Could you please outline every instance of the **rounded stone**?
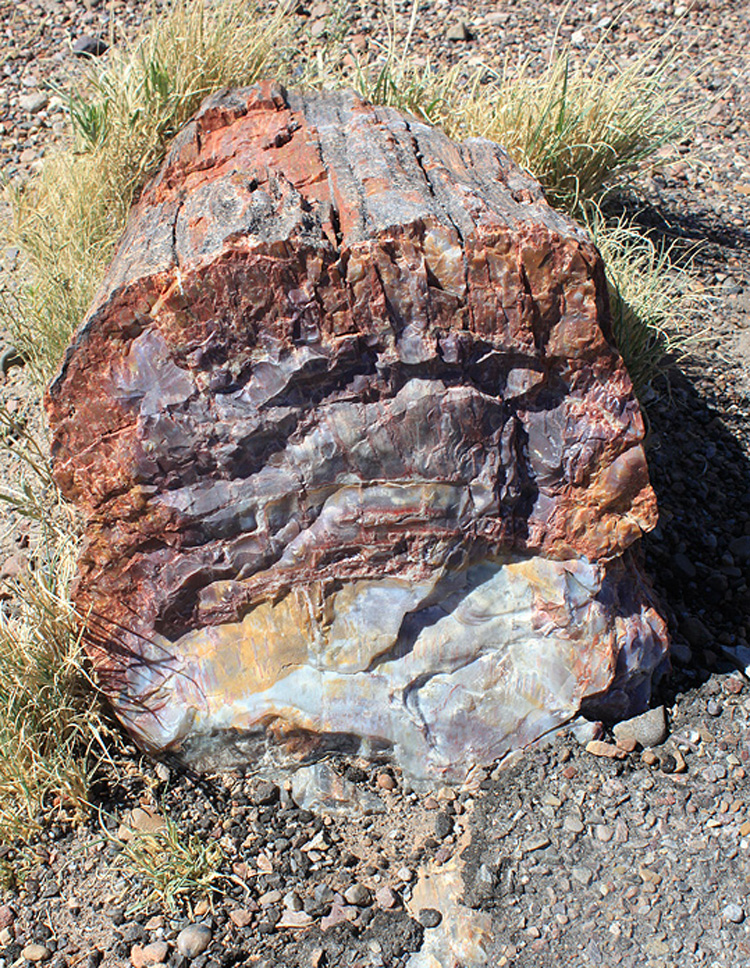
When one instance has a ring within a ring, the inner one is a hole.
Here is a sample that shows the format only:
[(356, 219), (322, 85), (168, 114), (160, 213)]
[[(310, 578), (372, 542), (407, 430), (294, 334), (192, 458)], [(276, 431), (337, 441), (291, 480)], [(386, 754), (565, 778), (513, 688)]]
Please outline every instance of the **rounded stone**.
[(677, 759), (670, 753), (666, 753), (659, 756), (660, 767), (663, 773), (674, 773), (677, 768)]
[(435, 928), (442, 922), (442, 914), (439, 910), (432, 908), (424, 908), (419, 911), (418, 919), (424, 928)]
[(134, 945), (131, 951), (130, 956), (131, 965), (135, 968), (147, 968), (158, 964), (162, 964), (167, 960), (169, 948), (168, 944), (164, 941), (157, 941), (150, 944), (143, 946), (139, 944)]
[(199, 956), (207, 949), (212, 939), (212, 933), (210, 928), (203, 924), (197, 923), (193, 923), (184, 928), (178, 935), (176, 944), (178, 952), (184, 957), (191, 959)]
[(690, 616), (683, 621), (680, 626), (680, 630), (692, 648), (702, 649), (710, 645), (712, 641), (712, 635), (702, 621), (698, 617)]
[(673, 640), (670, 646), (670, 655), (672, 660), (684, 666), (689, 666), (692, 660), (693, 656), (691, 648), (685, 643)]
[(344, 893), (345, 900), (350, 904), (357, 906), (366, 906), (371, 903), (372, 897), (370, 890), (365, 886), (359, 883), (356, 883), (348, 888)]
[(446, 813), (442, 811), (435, 816), (435, 836), (440, 840), (444, 839), (450, 835), (453, 831), (453, 819)]
[(739, 924), (744, 920), (745, 916), (743, 908), (739, 905), (735, 903), (727, 904), (722, 911), (722, 920)]
[(745, 535), (734, 538), (729, 545), (729, 549), (732, 555), (744, 561), (750, 561), (750, 535)]
[(47, 95), (43, 92), (35, 92), (26, 95), (22, 95), (19, 99), (19, 105), (23, 111), (33, 114), (38, 112), (44, 108), (48, 101)]
[(40, 963), (48, 960), (51, 956), (51, 952), (46, 946), (35, 943), (24, 946), (21, 952), (21, 956), (28, 961), (34, 963)]
[(617, 740), (632, 740), (643, 748), (648, 748), (661, 745), (667, 737), (668, 733), (666, 714), (664, 706), (659, 706), (644, 713), (615, 725), (613, 732)]
[(76, 39), (72, 45), (72, 51), (75, 56), (84, 57), (96, 57), (100, 56), (108, 50), (108, 45), (105, 41), (98, 37), (93, 37), (89, 35), (83, 34)]

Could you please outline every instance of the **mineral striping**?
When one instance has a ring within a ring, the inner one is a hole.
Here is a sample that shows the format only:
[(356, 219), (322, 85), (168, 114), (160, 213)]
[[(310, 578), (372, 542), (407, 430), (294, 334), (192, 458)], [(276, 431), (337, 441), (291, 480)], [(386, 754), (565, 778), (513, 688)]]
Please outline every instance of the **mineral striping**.
[(539, 187), (496, 145), (478, 138), (456, 144), (438, 130), (349, 94), (294, 94), (269, 83), (210, 97), (178, 136), (159, 174), (144, 190), (103, 284), (47, 395), (56, 480), (88, 519), (74, 597), (88, 621), (88, 647), (118, 713), (142, 745), (209, 762), (259, 758), (272, 749), (295, 761), (332, 749), (390, 751), (412, 777), (456, 779), (538, 738), (581, 711), (615, 717), (642, 711), (667, 650), (666, 631), (628, 547), (656, 523), (656, 506), (642, 449), (643, 423), (626, 370), (612, 345), (603, 264), (588, 235), (545, 203)]

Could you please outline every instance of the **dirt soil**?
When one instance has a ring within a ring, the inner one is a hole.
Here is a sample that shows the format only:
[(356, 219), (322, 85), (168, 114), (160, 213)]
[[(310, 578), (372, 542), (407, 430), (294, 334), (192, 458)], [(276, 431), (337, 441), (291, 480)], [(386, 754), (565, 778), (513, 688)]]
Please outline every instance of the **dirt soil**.
[[(602, 732), (597, 724), (579, 723), (505, 769), (480, 773), (472, 789), (414, 792), (390, 766), (348, 760), (320, 765), (311, 788), (328, 792), (311, 799), (297, 786), (237, 775), (191, 776), (169, 762), (155, 764), (130, 753), (95, 793), (101, 811), (89, 824), (74, 830), (61, 820), (37, 839), (35, 869), (20, 887), (5, 892), (0, 907), (0, 967), (37, 961), (55, 965), (192, 965), (198, 968), (238, 965), (452, 968), (459, 966), (750, 966), (750, 684), (750, 364), (750, 4), (734, 0), (569, 4), (521, 0), (458, 4), (431, 0), (421, 6), (412, 48), (427, 63), (476, 65), (526, 55), (543, 59), (556, 37), (570, 41), (582, 59), (608, 27), (606, 46), (615, 64), (623, 65), (670, 29), (686, 84), (685, 99), (705, 95), (712, 102), (702, 123), (658, 172), (641, 174), (622, 202), (655, 238), (690, 249), (707, 302), (692, 324), (703, 335), (690, 362), (659, 386), (648, 403), (650, 468), (661, 509), (660, 525), (644, 542), (646, 565), (662, 600), (674, 641), (674, 671), (653, 701), (665, 709), (668, 736), (655, 747), (616, 758), (595, 755), (585, 747)], [(144, 4), (97, 0), (0, 1), (4, 61), (0, 81), (0, 166), (6, 179), (27, 178), (64, 134), (63, 106), (45, 85), (70, 85), (80, 68), (69, 44), (84, 34), (106, 38), (137, 30)], [(168, 818), (180, 837), (222, 851), (215, 901), (192, 908), (178, 901), (173, 910), (151, 900), (146, 876), (127, 866), (122, 844), (136, 831), (159, 828)], [(315, 3), (296, 8), (316, 36), (341, 29), (359, 52), (385, 42), (385, 33), (370, 4)], [(0, 348), (1, 403), (27, 421), (38, 421), (38, 402), (23, 366), (14, 365), (7, 339)], [(0, 569), (7, 576), (26, 566), (30, 530), (20, 518), (5, 516)], [(18, 252), (0, 248), (0, 286), (10, 290), (24, 281)], [(5, 455), (0, 472), (9, 481), (16, 469)], [(21, 854), (4, 847), (4, 860), (21, 865)], [(410, 4), (396, 3), (403, 27)]]

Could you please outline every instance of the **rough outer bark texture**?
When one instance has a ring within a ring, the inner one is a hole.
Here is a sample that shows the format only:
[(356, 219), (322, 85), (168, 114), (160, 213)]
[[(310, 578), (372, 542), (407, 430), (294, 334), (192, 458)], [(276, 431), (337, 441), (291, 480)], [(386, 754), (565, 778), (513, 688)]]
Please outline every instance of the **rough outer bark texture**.
[(124, 720), (143, 745), (217, 759), (222, 748), (252, 759), (273, 748), (298, 757), (329, 748), (391, 749), (413, 775), (461, 778), (474, 763), (488, 763), (585, 709), (614, 716), (639, 711), (666, 653), (666, 630), (626, 549), (657, 521), (642, 445), (643, 423), (624, 365), (612, 346), (602, 262), (586, 233), (546, 205), (538, 185), (515, 166), (499, 146), (477, 138), (457, 145), (439, 131), (348, 94), (292, 94), (268, 83), (211, 97), (179, 134), (159, 174), (141, 195), (112, 265), (48, 395), (56, 480), (88, 516), (75, 599), (89, 619), (89, 647)]

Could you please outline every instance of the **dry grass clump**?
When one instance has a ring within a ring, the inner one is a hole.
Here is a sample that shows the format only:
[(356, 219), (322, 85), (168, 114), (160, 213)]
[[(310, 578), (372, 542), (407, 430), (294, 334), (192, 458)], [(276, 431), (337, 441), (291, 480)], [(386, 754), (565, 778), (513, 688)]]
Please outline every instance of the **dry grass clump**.
[[(260, 18), (247, 0), (173, 0), (134, 43), (112, 50), (104, 66), (92, 62), (86, 88), (69, 99), (72, 145), (46, 159), (38, 178), (11, 191), (11, 238), (22, 250), (29, 285), (17, 294), (5, 296), (0, 312), (15, 344), (27, 359), (41, 388), (55, 370), (72, 334), (84, 315), (122, 231), (134, 197), (161, 160), (171, 138), (207, 95), (225, 86), (254, 83), (283, 48), (284, 4), (270, 17)], [(0, 841), (28, 837), (51, 810), (79, 816), (87, 813), (90, 783), (112, 744), (81, 645), (82, 623), (68, 600), (78, 548), (78, 523), (61, 501), (49, 474), (47, 447), (25, 432), (8, 412), (0, 412), (0, 422), (27, 472), (0, 497), (36, 523), (31, 570), (6, 589), (6, 598), (0, 604)]]
[[(33, 520), (37, 533), (31, 565), (21, 576), (0, 588), (5, 594), (0, 601), (0, 842), (27, 838), (46, 816), (82, 817), (88, 813), (90, 785), (100, 763), (109, 757), (113, 737), (102, 716), (102, 703), (86, 667), (81, 641), (81, 624), (68, 599), (78, 551), (77, 530), (72, 510), (61, 501), (51, 481), (46, 477), (43, 453), (35, 440), (24, 434), (21, 444), (27, 465), (35, 471), (14, 490), (2, 489), (0, 499)], [(22, 433), (9, 414), (0, 407), (0, 423)]]
[(602, 42), (578, 65), (569, 49), (560, 50), (536, 76), (526, 63), (512, 69), (507, 60), (500, 70), (475, 81), (453, 116), (453, 136), (482, 136), (501, 143), (518, 163), (532, 173), (542, 185), (551, 204), (575, 214), (590, 201), (600, 199), (604, 191), (617, 186), (643, 162), (654, 157), (660, 148), (683, 138), (690, 123), (689, 111), (676, 110), (676, 98), (681, 86), (670, 79), (675, 57), (665, 56), (656, 69), (650, 69), (655, 51), (649, 48), (623, 70), (614, 67), (606, 55)]
[(138, 877), (144, 884), (145, 892), (129, 910), (130, 915), (155, 903), (162, 906), (172, 913), (195, 900), (212, 897), (220, 888), (220, 884), (228, 878), (218, 870), (225, 856), (221, 847), (216, 841), (203, 842), (197, 834), (185, 838), (174, 821), (166, 816), (164, 828), (154, 833), (139, 833), (126, 842), (115, 841), (120, 850), (116, 864), (127, 872), (129, 882)]
[(279, 4), (276, 14), (262, 18), (248, 0), (174, 0), (134, 42), (111, 51), (105, 64), (91, 64), (86, 89), (68, 97), (73, 146), (48, 158), (36, 180), (12, 192), (13, 238), (26, 257), (33, 282), (5, 315), (17, 347), (26, 355), (43, 383), (53, 373), (72, 333), (84, 315), (125, 224), (134, 197), (162, 159), (170, 140), (207, 95), (225, 86), (251, 84), (278, 62), (284, 45), (285, 4)]
[(705, 300), (689, 268), (673, 259), (673, 246), (659, 245), (649, 238), (625, 217), (607, 221), (595, 210), (588, 219), (588, 227), (605, 261), (615, 341), (626, 364), (638, 396), (642, 398), (656, 376), (664, 372), (666, 359), (675, 364), (683, 362), (703, 335), (689, 325)]

